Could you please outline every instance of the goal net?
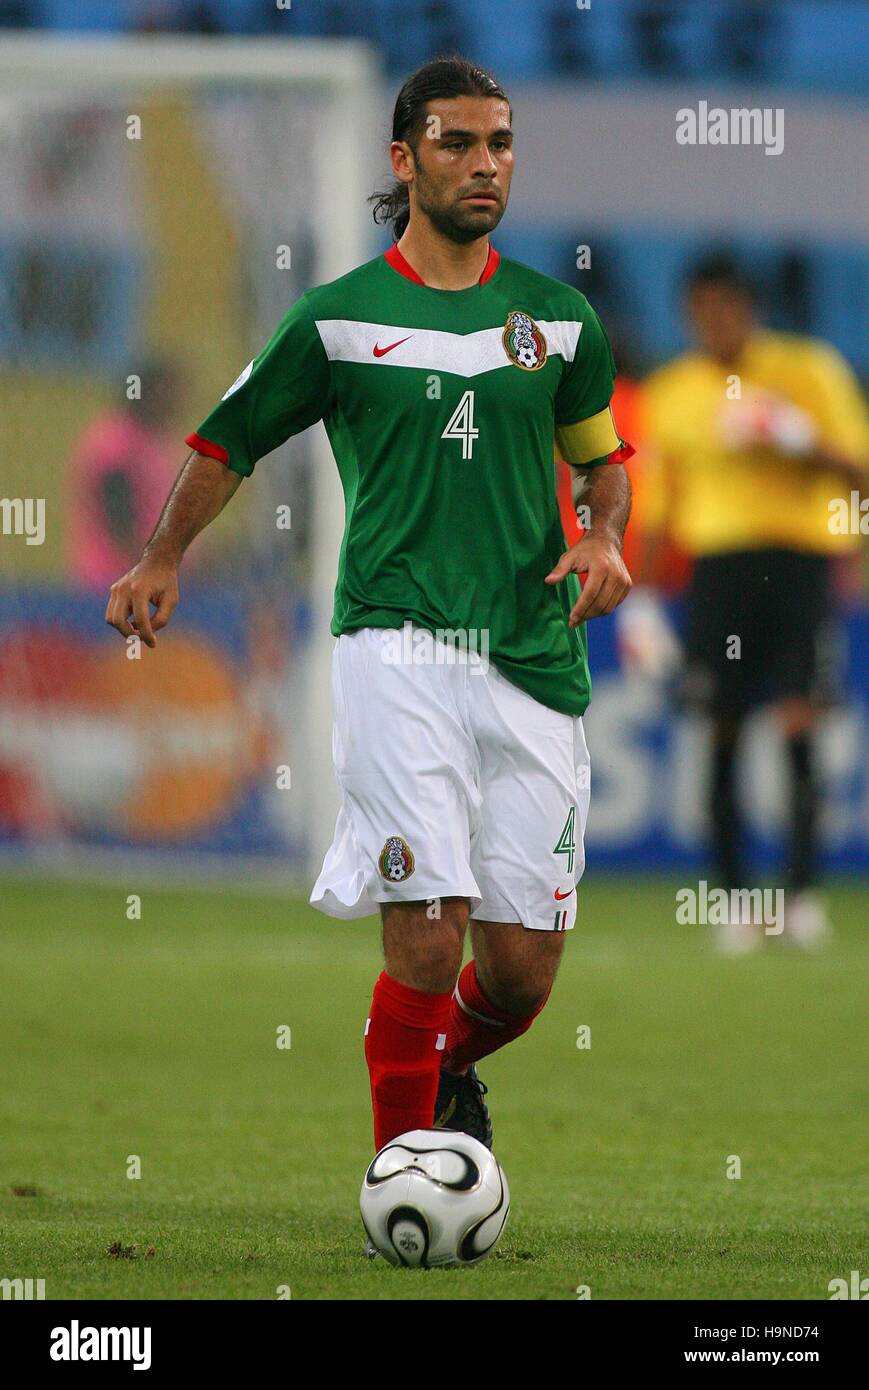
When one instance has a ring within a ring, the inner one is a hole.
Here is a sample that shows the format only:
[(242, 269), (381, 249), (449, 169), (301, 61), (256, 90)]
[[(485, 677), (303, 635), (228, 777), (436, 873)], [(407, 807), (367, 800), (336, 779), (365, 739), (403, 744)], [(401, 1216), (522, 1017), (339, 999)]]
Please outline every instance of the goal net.
[(5, 36), (0, 56), (0, 841), (5, 863), (93, 872), (154, 864), (159, 871), (287, 881), (309, 875), (331, 839), (337, 801), (330, 761), (330, 612), (344, 512), (336, 471), (322, 425), (289, 442), (263, 462), (184, 560), (181, 605), (154, 652), (127, 642), (103, 623), (108, 585), (134, 561), (188, 449), (184, 443), (305, 288), (348, 272), (377, 249), (365, 200), (374, 180), (378, 141), (373, 98), (377, 75), (369, 48), (356, 42), (141, 38), (120, 41)]

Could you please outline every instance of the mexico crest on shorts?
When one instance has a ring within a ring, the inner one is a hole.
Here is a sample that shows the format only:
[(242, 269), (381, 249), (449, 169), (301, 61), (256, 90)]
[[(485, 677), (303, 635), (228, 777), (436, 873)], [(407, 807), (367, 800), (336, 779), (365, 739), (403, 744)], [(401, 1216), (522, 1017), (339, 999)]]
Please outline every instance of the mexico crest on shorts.
[(379, 870), (383, 878), (390, 882), (400, 882), (405, 880), (413, 874), (415, 867), (415, 861), (414, 856), (407, 842), (401, 836), (391, 836), (386, 840), (378, 861)]
[(547, 344), (542, 332), (531, 317), (522, 311), (514, 310), (509, 315), (502, 336), (503, 346), (508, 357), (513, 364), (525, 370), (532, 371), (543, 367), (547, 359)]

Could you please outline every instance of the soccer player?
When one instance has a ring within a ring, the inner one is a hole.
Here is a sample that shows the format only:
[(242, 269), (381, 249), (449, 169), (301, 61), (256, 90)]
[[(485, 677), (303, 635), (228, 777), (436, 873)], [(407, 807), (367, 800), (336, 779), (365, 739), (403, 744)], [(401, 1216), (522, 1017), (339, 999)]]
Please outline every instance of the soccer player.
[[(491, 1147), (493, 1131), (474, 1063), (525, 1033), (548, 999), (575, 910), (589, 795), (589, 763), (581, 718), (590, 698), (584, 620), (613, 611), (631, 588), (620, 550), (631, 497), (623, 462), (631, 450), (616, 433), (610, 409), (615, 369), (607, 337), (593, 310), (579, 291), (500, 255), (488, 239), (507, 207), (514, 158), (511, 103), (493, 77), (459, 57), (430, 62), (407, 80), (396, 101), (390, 150), (395, 185), (374, 198), (376, 220), (391, 222), (396, 244), (366, 265), (300, 296), (267, 344), (187, 441), (193, 449), (139, 564), (112, 587), (106, 621), (152, 646), (178, 602), (178, 568), (185, 546), (216, 516), (260, 458), (319, 419), (325, 423), (344, 488), (347, 511), (333, 615), (334, 759), (342, 799), (335, 835), (310, 899), (336, 918), (382, 914), (384, 968), (376, 983), (365, 1033), (377, 1148), (404, 1131), (438, 1125), (464, 1130)], [(555, 435), (592, 519), (581, 542), (566, 549), (553, 478)], [(474, 958), (461, 969), (469, 923)]]
[[(658, 536), (668, 535), (696, 561), (689, 589), (683, 695), (687, 704), (710, 714), (713, 743), (709, 809), (721, 886), (731, 889), (747, 886), (735, 776), (738, 741), (748, 712), (762, 702), (772, 703), (785, 744), (790, 775), (789, 834), (784, 930), (797, 945), (820, 945), (828, 930), (825, 906), (817, 888), (819, 795), (814, 746), (819, 713), (836, 698), (838, 645), (832, 568), (835, 558), (854, 556), (860, 534), (837, 524), (837, 498), (843, 503), (864, 484), (869, 442), (865, 410), (857, 383), (843, 358), (826, 342), (766, 330), (758, 324), (750, 285), (730, 257), (710, 256), (692, 270), (685, 286), (685, 312), (696, 347), (653, 373), (646, 383), (647, 428), (658, 479), (654, 486)], [(763, 941), (763, 929), (747, 919), (724, 924), (718, 944), (733, 953), (751, 949)]]

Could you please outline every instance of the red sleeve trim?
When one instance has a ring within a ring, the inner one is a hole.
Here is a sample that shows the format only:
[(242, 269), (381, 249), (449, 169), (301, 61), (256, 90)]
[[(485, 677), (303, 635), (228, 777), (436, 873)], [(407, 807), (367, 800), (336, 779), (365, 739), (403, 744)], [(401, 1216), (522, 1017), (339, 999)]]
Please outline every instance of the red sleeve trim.
[(609, 464), (620, 464), (625, 462), (635, 455), (636, 451), (634, 447), (629, 443), (622, 441), (620, 448), (609, 455), (605, 461)]
[(229, 461), (229, 453), (225, 448), (202, 437), (195, 432), (191, 432), (186, 438), (185, 442), (199, 453), (228, 465)]

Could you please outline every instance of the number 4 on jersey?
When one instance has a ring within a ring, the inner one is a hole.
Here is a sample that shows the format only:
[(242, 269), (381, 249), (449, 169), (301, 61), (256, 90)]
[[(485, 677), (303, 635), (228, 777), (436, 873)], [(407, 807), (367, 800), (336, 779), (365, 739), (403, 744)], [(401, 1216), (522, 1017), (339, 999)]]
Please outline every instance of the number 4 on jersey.
[(554, 854), (564, 854), (568, 855), (567, 874), (572, 875), (574, 868), (574, 861), (576, 844), (575, 839), (575, 823), (576, 807), (571, 807), (558, 841), (553, 851)]
[(462, 458), (468, 460), (472, 458), (474, 440), (479, 437), (479, 429), (474, 427), (474, 390), (466, 390), (462, 396), (456, 408), (441, 435), (442, 439), (462, 439)]

